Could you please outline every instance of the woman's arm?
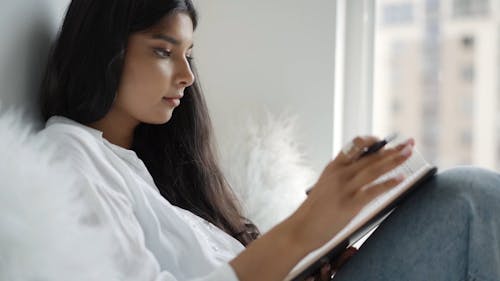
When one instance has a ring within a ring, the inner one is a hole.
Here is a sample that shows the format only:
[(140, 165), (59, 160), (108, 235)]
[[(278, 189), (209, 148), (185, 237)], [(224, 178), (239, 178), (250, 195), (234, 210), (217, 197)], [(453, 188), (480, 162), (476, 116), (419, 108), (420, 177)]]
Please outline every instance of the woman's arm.
[[(396, 177), (375, 185), (369, 185), (377, 178), (406, 161), (411, 154), (414, 140), (410, 140), (404, 144), (393, 148), (381, 150), (373, 155), (361, 159), (355, 162), (344, 153), (340, 153), (325, 169), (306, 200), (291, 216), (264, 235), (250, 244), (242, 253), (230, 262), (240, 281), (270, 281), (283, 280), (298, 262), (310, 252), (324, 244), (345, 226), (350, 220), (368, 202), (377, 196), (400, 183), (404, 178)], [(375, 142), (376, 138), (356, 138), (354, 142), (358, 147), (365, 147)]]
[(294, 229), (300, 223), (293, 221), (297, 218), (292, 216), (287, 219), (253, 242), (237, 257), (230, 262), (240, 281), (251, 280), (282, 280), (288, 273), (310, 250), (307, 246), (299, 242), (299, 238), (294, 235), (298, 232)]

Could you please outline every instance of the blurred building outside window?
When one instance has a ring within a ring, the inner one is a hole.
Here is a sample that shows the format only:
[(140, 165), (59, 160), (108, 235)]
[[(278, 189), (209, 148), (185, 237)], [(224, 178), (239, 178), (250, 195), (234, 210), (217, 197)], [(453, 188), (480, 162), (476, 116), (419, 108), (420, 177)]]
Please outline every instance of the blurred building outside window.
[(474, 164), (493, 169), (500, 169), (500, 11), (500, 1), (491, 0), (377, 0), (374, 8), (375, 16), (373, 69), (373, 112), (372, 129), (375, 134), (382, 135), (395, 131), (416, 138), (418, 148), (426, 158), (443, 169), (453, 166)]

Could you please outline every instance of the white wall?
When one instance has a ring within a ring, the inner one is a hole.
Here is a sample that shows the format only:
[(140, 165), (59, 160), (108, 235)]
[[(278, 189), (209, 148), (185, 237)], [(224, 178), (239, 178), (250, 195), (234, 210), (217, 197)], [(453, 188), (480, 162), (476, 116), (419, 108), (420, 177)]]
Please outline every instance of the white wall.
[(200, 16), (200, 24), (196, 33), (194, 55), (198, 63), (198, 69), (216, 131), (217, 138), (221, 140), (230, 136), (235, 120), (241, 120), (245, 115), (260, 116), (265, 108), (276, 115), (286, 110), (298, 115), (299, 136), (298, 141), (302, 144), (313, 168), (319, 173), (331, 158), (332, 152), (332, 144), (334, 73), (334, 54), (335, 0), (278, 0), (256, 1), (212, 0), (195, 0)]
[[(334, 75), (334, 1), (328, 0), (305, 1), (301, 0), (238, 1), (230, 0), (195, 0), (201, 16), (200, 25), (196, 34), (195, 51), (202, 80), (216, 130), (217, 138), (222, 140), (230, 135), (231, 123), (248, 115), (259, 117), (266, 107), (271, 113), (278, 114), (286, 110), (298, 115), (299, 139), (314, 168), (319, 172), (331, 157)], [(0, 99), (3, 104), (33, 107), (50, 43), (54, 38), (69, 0), (25, 0), (20, 2), (0, 1)]]
[(31, 109), (36, 101), (39, 84), (45, 65), (50, 44), (54, 38), (63, 15), (70, 0), (25, 0), (23, 1), (0, 1), (0, 101), (4, 106), (19, 105)]

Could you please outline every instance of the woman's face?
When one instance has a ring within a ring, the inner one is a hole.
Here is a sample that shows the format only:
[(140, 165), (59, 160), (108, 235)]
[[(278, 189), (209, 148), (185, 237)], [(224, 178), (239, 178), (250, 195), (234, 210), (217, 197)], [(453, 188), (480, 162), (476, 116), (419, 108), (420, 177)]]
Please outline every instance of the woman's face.
[(189, 15), (182, 13), (176, 13), (166, 17), (154, 28), (145, 32), (134, 33), (129, 38), (125, 56), (123, 70), (116, 99), (111, 109), (119, 113), (126, 119), (130, 119), (137, 123), (162, 124), (169, 121), (175, 107), (179, 105), (185, 89), (194, 82), (194, 76), (189, 65), (193, 44), (193, 25)]

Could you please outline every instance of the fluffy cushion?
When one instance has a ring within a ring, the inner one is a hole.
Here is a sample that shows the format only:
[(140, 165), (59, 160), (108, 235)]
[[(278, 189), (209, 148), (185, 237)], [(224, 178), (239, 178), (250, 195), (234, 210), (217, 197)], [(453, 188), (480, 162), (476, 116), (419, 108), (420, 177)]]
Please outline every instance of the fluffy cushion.
[(231, 129), (233, 133), (231, 137), (221, 140), (221, 157), (223, 169), (229, 182), (242, 202), (246, 216), (254, 222), (263, 233), (267, 231), (292, 213), (306, 199), (305, 190), (314, 183), (315, 173), (310, 166), (306, 165), (306, 160), (296, 140), (295, 132), (296, 128), (296, 117), (284, 113), (276, 117), (270, 113), (266, 113), (263, 119), (259, 121), (254, 118), (249, 118), (243, 121), (243, 126), (235, 122), (239, 126)]
[(113, 280), (106, 252), (111, 241), (90, 224), (89, 215), (84, 212), (84, 202), (88, 199), (84, 191), (75, 187), (83, 184), (73, 184), (79, 179), (66, 170), (64, 163), (51, 161), (54, 148), (42, 138), (35, 135), (31, 126), (27, 126), (26, 119), (19, 113), (11, 110), (0, 114), (0, 155), (2, 159), (0, 163), (0, 280), (52, 280)]

